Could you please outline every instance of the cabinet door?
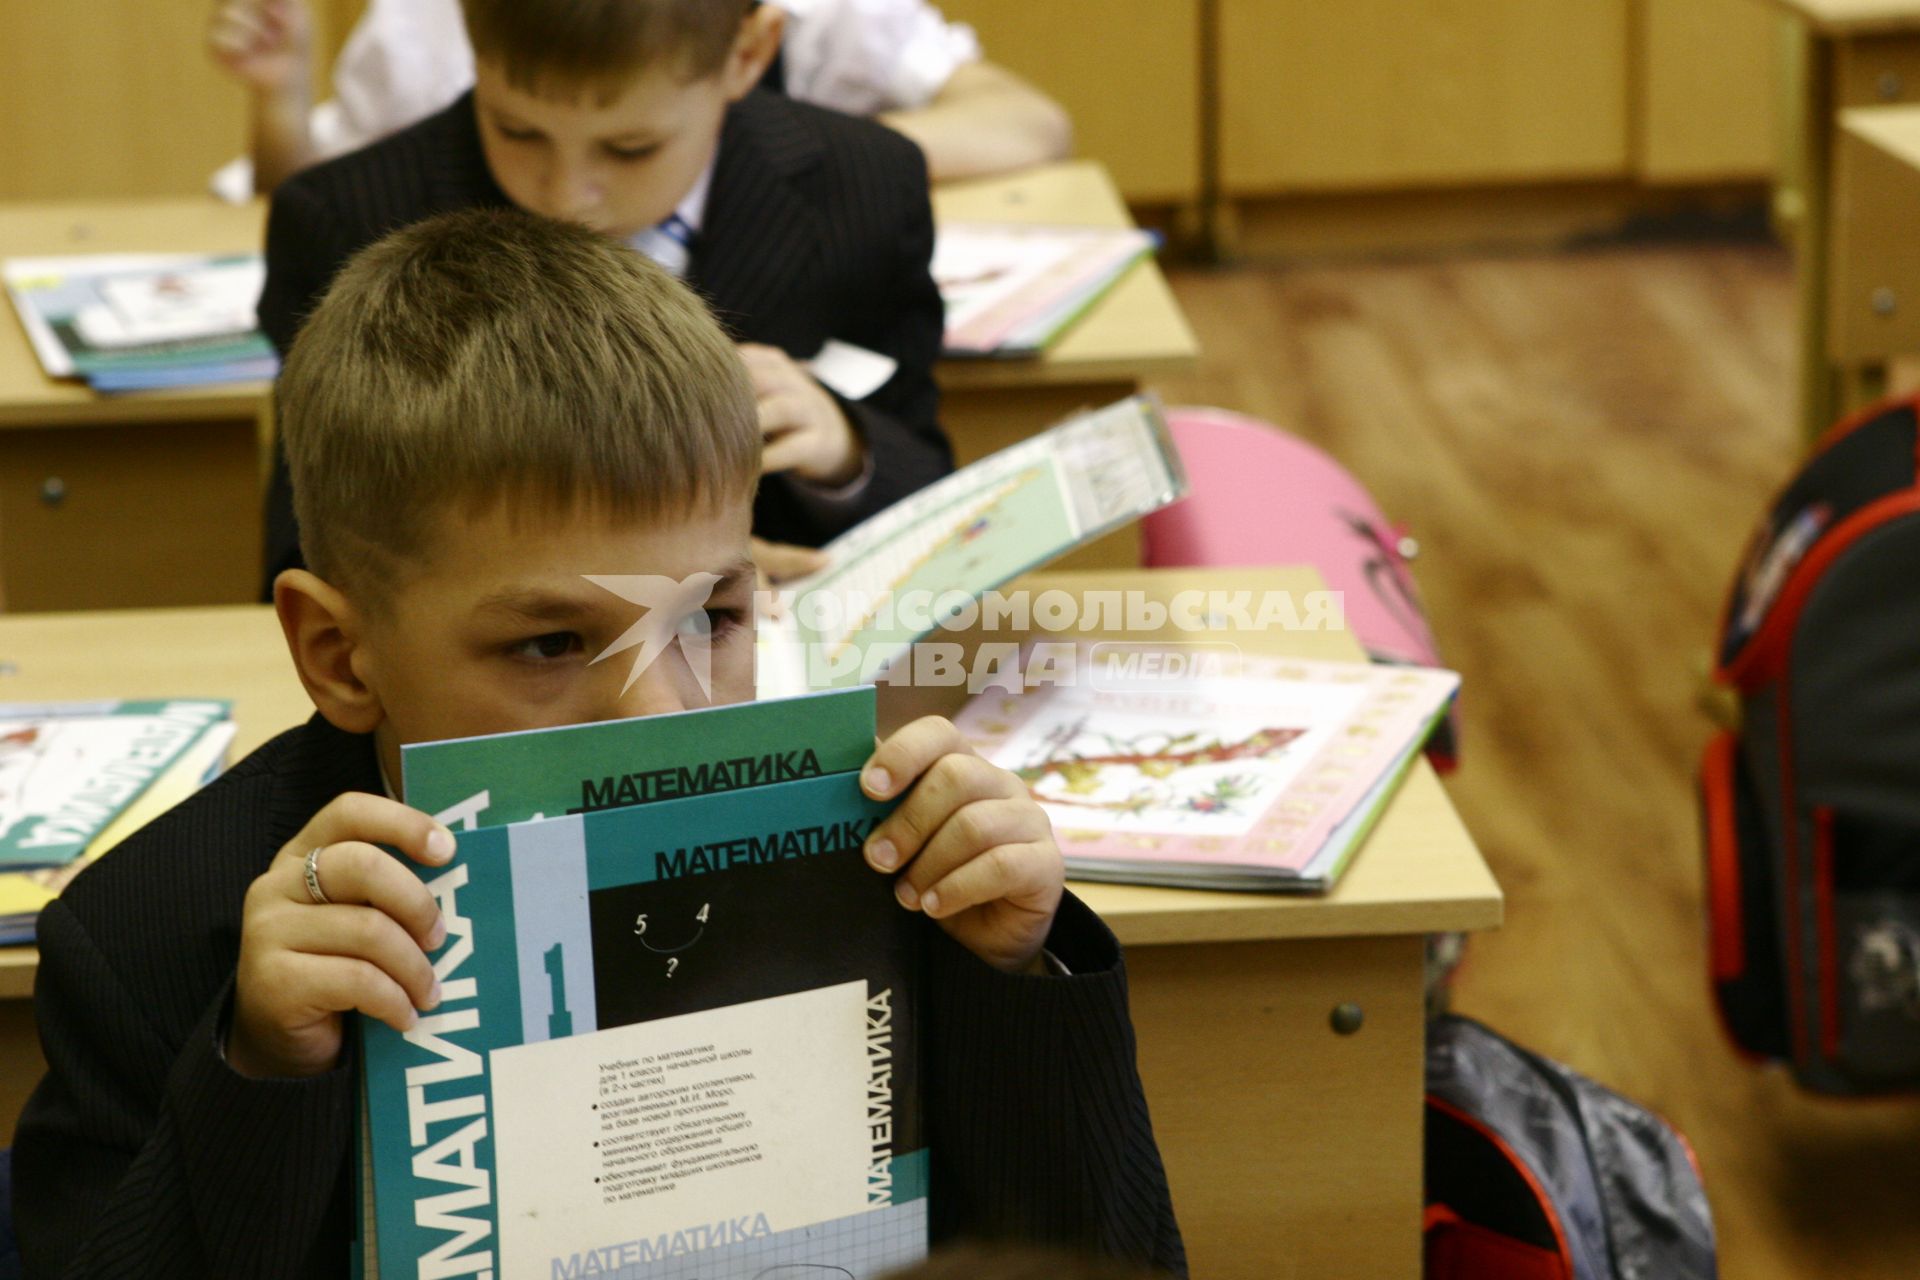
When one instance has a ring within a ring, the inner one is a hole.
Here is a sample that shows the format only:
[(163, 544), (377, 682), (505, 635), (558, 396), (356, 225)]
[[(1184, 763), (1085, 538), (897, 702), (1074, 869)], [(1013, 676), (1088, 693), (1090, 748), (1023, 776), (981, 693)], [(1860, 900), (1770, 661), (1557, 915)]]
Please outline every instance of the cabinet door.
[(1777, 145), (1778, 75), (1781, 59), (1780, 13), (1754, 0), (1637, 0), (1641, 4), (1637, 172), (1649, 182), (1688, 182), (1763, 177), (1773, 170)]
[(1628, 166), (1628, 0), (1219, 0), (1222, 182), (1229, 195), (1624, 176)]
[(1077, 154), (1104, 162), (1124, 197), (1137, 203), (1186, 202), (1199, 193), (1199, 0), (1105, 0), (1098, 4), (1068, 4), (1055, 0), (941, 0), (941, 9), (950, 19), (969, 23), (976, 29), (988, 58), (1035, 83), (1062, 104), (1073, 117)]
[(239, 152), (243, 143), (242, 91), (214, 67), (205, 50), (204, 29), (211, 4), (153, 0), (85, 0), (81, 3), (8, 0), (0, 5), (0, 153), (0, 198), (51, 198), (194, 193), (205, 189), (213, 169)]

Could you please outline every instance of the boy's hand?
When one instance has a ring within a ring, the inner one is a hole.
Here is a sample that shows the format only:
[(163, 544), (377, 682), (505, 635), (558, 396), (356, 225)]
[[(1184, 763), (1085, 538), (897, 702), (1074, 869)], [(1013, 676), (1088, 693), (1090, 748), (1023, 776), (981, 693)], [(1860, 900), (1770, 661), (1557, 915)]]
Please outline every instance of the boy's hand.
[[(379, 844), (391, 845), (425, 866), (447, 863), (456, 848), (452, 834), (426, 815), (385, 797), (350, 792), (329, 803), (284, 847), (246, 893), (227, 1058), (234, 1071), (255, 1078), (307, 1077), (332, 1069), (341, 1054), (344, 1011), (357, 1010), (403, 1031), (415, 1024), (417, 1009), (432, 1009), (441, 998), (427, 953), (445, 941), (446, 929), (435, 900), (422, 882)], [(307, 857), (316, 847), (322, 850), (315, 863), (326, 905), (311, 898), (306, 877)]]
[(275, 95), (295, 88), (304, 94), (310, 75), (311, 22), (304, 0), (219, 0), (209, 20), (206, 39), (215, 62), (252, 89)]
[(824, 569), (828, 563), (828, 557), (818, 549), (797, 545), (773, 542), (754, 537), (750, 541), (750, 553), (757, 571), (758, 585), (763, 588), (774, 586)]
[(838, 404), (812, 376), (780, 349), (759, 344), (743, 344), (738, 348), (754, 383), (764, 444), (762, 474), (790, 471), (816, 484), (834, 488), (848, 484), (860, 475), (865, 463), (863, 446)]
[(928, 717), (912, 722), (881, 743), (862, 771), (862, 788), (878, 800), (905, 793), (905, 799), (867, 840), (867, 861), (881, 871), (898, 872), (896, 894), (906, 908), (922, 910), (956, 940), (986, 962), (1008, 972), (1040, 972), (1040, 955), (1063, 893), (1064, 867), (1049, 821), (1018, 777), (978, 757), (946, 718)]

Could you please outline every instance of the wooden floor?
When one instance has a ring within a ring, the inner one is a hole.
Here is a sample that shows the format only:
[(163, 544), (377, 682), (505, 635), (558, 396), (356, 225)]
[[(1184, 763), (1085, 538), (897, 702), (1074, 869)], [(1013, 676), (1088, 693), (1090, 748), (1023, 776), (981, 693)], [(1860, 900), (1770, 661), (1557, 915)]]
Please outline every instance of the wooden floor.
[(1749, 530), (1791, 464), (1791, 265), (1785, 254), (1761, 245), (1608, 249), (1525, 257), (1177, 273), (1174, 284), (1207, 352), (1197, 375), (1161, 386), (1170, 403), (1215, 403), (1284, 424), (1335, 453), (1423, 545), (1416, 567), (1447, 662), (1464, 673), (1464, 765), (1449, 787), (1508, 895), (1508, 926), (1473, 942), (1455, 1006), (1657, 1109), (1686, 1131), (1703, 1163), (1728, 1280), (1910, 1280), (1920, 1273), (1920, 1103), (1843, 1103), (1803, 1097), (1780, 1074), (1740, 1062), (1722, 1040), (1707, 999), (1693, 772), (1708, 731), (1692, 700), (1723, 592)]

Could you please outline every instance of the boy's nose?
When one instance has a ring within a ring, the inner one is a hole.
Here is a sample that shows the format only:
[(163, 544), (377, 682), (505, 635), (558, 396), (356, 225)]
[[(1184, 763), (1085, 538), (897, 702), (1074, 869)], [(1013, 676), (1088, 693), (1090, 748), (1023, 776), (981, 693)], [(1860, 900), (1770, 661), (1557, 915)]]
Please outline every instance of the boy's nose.
[(600, 205), (604, 194), (601, 183), (585, 168), (564, 165), (556, 167), (548, 180), (548, 215), (564, 221), (586, 222)]
[(674, 663), (668, 655), (663, 654), (660, 659), (650, 663), (626, 689), (620, 692), (606, 712), (604, 718), (617, 719), (673, 713), (688, 710), (692, 704), (682, 691)]

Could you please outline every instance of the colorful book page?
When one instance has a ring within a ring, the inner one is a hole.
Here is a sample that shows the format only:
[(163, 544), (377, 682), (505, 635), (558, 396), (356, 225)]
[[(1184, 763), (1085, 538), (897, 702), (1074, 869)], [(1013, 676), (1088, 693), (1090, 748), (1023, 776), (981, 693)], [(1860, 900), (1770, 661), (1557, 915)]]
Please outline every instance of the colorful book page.
[(1102, 678), (1098, 645), (1078, 647), (1073, 681), (1010, 694), (990, 690), (965, 707), (957, 723), (983, 755), (1020, 776), (1048, 813), (1071, 868), (1076, 859), (1173, 865), (1256, 865), (1276, 874), (1300, 874), (1384, 775), (1390, 773), (1458, 684), (1452, 672), (1241, 656), (1229, 676)]

